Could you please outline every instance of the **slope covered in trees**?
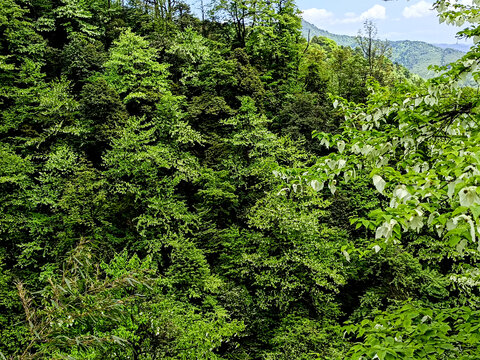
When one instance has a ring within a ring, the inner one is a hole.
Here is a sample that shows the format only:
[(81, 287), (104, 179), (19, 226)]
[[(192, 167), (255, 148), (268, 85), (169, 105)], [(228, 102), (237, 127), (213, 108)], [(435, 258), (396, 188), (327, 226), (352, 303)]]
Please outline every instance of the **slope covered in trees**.
[[(479, 351), (479, 191), (478, 94), (473, 88), (458, 88), (454, 82), (471, 72), (476, 80), (479, 51), (476, 47), (440, 78), (424, 82), (379, 54), (364, 54), (317, 37), (309, 43), (301, 37), (301, 22), (293, 0), (220, 0), (210, 3), (202, 21), (192, 15), (187, 4), (180, 1), (48, 0), (0, 0), (0, 337), (0, 357), (8, 359), (436, 359), (477, 359)], [(452, 8), (448, 1), (436, 1), (441, 16), (457, 22), (475, 22), (477, 6)], [(471, 27), (463, 35), (475, 37), (477, 28)]]
[[(419, 41), (401, 40), (403, 41), (388, 41), (391, 48), (390, 60), (403, 66), (412, 72), (426, 79), (437, 76), (435, 72), (429, 69), (430, 65), (445, 66), (460, 59), (466, 52), (451, 48), (447, 45), (443, 46), (437, 46), (425, 42)], [(302, 19), (302, 33), (305, 38), (317, 36), (325, 37), (334, 40), (338, 45), (347, 46), (354, 48), (359, 46), (355, 36), (333, 34), (327, 31), (320, 29)]]

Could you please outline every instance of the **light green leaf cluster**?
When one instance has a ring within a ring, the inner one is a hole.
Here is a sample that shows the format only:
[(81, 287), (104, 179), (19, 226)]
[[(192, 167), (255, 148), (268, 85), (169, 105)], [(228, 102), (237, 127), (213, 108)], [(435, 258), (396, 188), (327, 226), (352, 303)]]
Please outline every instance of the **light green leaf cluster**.
[(479, 312), (466, 307), (455, 309), (429, 308), (419, 303), (410, 304), (406, 303), (401, 306), (393, 307), (387, 311), (377, 314), (373, 320), (365, 319), (359, 324), (345, 326), (346, 334), (353, 333), (366, 339), (363, 343), (358, 343), (351, 348), (348, 358), (352, 360), (362, 358), (387, 360), (430, 359), (448, 359), (453, 357), (457, 359), (473, 359), (478, 349), (478, 336), (471, 333), (471, 329), (479, 326)]
[(126, 103), (137, 100), (153, 100), (166, 93), (168, 88), (168, 66), (155, 61), (157, 54), (157, 50), (151, 47), (148, 41), (127, 29), (122, 34), (111, 49), (109, 60), (104, 65), (106, 72), (106, 78), (110, 85), (112, 86), (123, 96)]

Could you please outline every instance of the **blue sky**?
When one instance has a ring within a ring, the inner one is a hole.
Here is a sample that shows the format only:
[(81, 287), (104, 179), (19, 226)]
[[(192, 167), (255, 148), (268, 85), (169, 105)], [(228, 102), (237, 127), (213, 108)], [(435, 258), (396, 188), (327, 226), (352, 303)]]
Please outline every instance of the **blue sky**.
[[(320, 28), (339, 34), (356, 35), (366, 18), (373, 20), (377, 26), (379, 38), (391, 40), (418, 40), (433, 43), (456, 43), (455, 33), (461, 29), (444, 24), (439, 24), (435, 11), (431, 10), (433, 1), (425, 0), (399, 0), (395, 1), (365, 0), (297, 0), (297, 5), (303, 12), (303, 18)], [(469, 0), (458, 0), (465, 3)]]

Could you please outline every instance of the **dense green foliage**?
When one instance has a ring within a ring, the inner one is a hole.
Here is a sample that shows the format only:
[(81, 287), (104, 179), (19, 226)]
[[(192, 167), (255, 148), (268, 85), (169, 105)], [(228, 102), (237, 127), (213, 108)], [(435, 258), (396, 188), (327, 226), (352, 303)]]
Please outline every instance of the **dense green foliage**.
[[(479, 49), (474, 49), (441, 76), (426, 83), (380, 54), (368, 56), (324, 38), (303, 39), (297, 10), (292, 0), (220, 0), (205, 4), (202, 21), (191, 14), (188, 4), (180, 1), (52, 0), (0, 0), (0, 359), (306, 359), (476, 359), (480, 350), (479, 268), (480, 210), (478, 111), (480, 98), (475, 90), (454, 85), (470, 72), (476, 80)], [(462, 35), (475, 37), (477, 5), (452, 7), (445, 1), (436, 1), (442, 20), (473, 23)]]

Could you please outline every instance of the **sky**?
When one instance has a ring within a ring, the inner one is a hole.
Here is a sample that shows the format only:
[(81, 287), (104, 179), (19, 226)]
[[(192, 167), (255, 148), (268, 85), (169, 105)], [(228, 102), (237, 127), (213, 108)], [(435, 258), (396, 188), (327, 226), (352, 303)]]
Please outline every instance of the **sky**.
[[(356, 35), (366, 19), (371, 19), (376, 25), (379, 39), (398, 40), (417, 40), (432, 43), (465, 43), (465, 41), (456, 39), (454, 34), (461, 29), (453, 26), (439, 23), (436, 13), (432, 8), (433, 1), (421, 0), (399, 0), (395, 1), (365, 0), (297, 0), (297, 5), (303, 13), (301, 17), (320, 28), (336, 34)], [(469, 0), (458, 0), (466, 3)]]

